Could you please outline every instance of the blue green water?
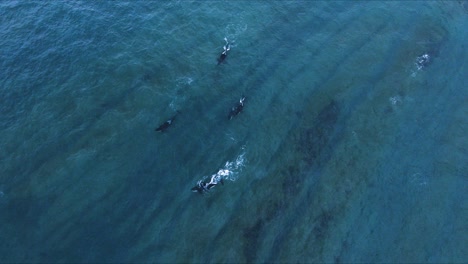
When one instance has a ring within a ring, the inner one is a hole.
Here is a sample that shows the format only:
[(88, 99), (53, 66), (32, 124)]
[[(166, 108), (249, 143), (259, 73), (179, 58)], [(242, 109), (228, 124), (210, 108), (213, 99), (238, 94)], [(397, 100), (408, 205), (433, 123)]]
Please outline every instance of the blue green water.
[[(461, 1), (36, 1), (0, 1), (0, 262), (154, 262), (160, 263), (327, 262), (465, 262), (468, 258), (468, 88), (467, 81), (468, 3)], [(218, 185), (205, 196), (189, 191), (197, 182), (223, 171), (224, 185)], [(226, 117), (242, 95), (247, 97), (243, 111), (231, 120)], [(232, 45), (224, 64), (216, 65), (226, 37)], [(153, 130), (178, 112), (175, 121), (163, 134)], [(417, 60), (427, 53), (429, 62), (418, 68)]]

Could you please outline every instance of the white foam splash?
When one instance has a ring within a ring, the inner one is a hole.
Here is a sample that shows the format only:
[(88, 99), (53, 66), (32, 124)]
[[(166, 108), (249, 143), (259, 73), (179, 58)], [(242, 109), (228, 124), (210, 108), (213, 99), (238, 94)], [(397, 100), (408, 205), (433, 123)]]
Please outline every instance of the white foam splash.
[(429, 183), (429, 177), (425, 174), (419, 172), (412, 174), (410, 177), (410, 183), (416, 186), (419, 186), (420, 188), (427, 187)]
[(224, 167), (224, 168), (219, 171), (222, 175), (224, 179), (233, 181), (237, 180), (239, 174), (242, 170), (242, 169), (245, 165), (245, 152), (244, 152), (236, 158), (236, 160), (231, 162), (227, 161)]
[(248, 27), (248, 25), (247, 24), (237, 23), (239, 24), (231, 23), (227, 25), (225, 29), (225, 38), (229, 39), (232, 47), (233, 43), (234, 44), (237, 38), (238, 37), (242, 35), (243, 33), (247, 31)]
[(202, 181), (208, 178), (213, 179), (217, 182), (221, 180), (225, 180), (236, 181), (238, 177), (239, 174), (245, 166), (246, 161), (245, 156), (245, 151), (238, 156), (237, 157), (235, 161), (227, 161), (224, 166), (224, 167), (218, 170), (218, 172), (210, 176), (207, 176), (203, 177)]
[(402, 98), (400, 96), (396, 95), (397, 96), (390, 97), (389, 100), (392, 105), (394, 105), (401, 104), (402, 102)]
[(412, 70), (411, 77), (415, 77), (419, 71), (423, 70), (430, 62), (431, 58), (429, 55), (429, 54), (426, 53), (422, 55), (417, 57), (414, 63), (416, 67), (416, 69), (414, 70)]
[(175, 111), (177, 110), (177, 108), (174, 101), (175, 100), (171, 101), (171, 103), (169, 105), (172, 110)]
[(430, 56), (428, 54), (424, 54), (418, 57), (417, 58), (415, 63), (418, 70), (422, 70), (430, 61)]
[(180, 85), (191, 85), (194, 80), (192, 77), (188, 76), (182, 76), (184, 77), (180, 77), (176, 79), (177, 84)]

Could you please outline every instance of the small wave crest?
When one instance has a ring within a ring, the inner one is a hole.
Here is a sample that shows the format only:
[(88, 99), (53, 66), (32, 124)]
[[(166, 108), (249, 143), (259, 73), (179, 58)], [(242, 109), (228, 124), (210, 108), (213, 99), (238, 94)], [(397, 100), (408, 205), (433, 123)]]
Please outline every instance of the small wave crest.
[(194, 81), (193, 77), (188, 76), (184, 76), (182, 77), (178, 77), (176, 80), (177, 86), (180, 87), (180, 86), (185, 87), (190, 86), (193, 81)]
[(235, 47), (236, 45), (235, 46), (236, 39), (246, 31), (248, 27), (247, 24), (238, 24), (230, 23), (232, 24), (228, 24), (225, 29), (225, 38), (227, 38), (231, 45), (231, 47)]

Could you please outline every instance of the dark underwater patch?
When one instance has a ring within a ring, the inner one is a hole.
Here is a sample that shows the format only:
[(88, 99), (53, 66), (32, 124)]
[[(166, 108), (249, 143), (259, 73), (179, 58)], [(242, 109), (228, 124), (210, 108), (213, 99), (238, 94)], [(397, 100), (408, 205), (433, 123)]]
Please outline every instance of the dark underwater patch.
[(309, 127), (303, 130), (300, 134), (297, 144), (299, 152), (302, 154), (302, 158), (308, 165), (316, 165), (320, 164), (331, 156), (332, 146), (332, 138), (337, 127), (338, 117), (340, 112), (337, 104), (335, 101), (331, 101), (318, 115), (315, 122)]
[(333, 219), (333, 215), (330, 211), (323, 210), (322, 212), (316, 219), (315, 225), (313, 229), (313, 234), (317, 239), (318, 240), (323, 240), (325, 237), (326, 233), (328, 230), (329, 224), (332, 220)]
[(264, 225), (264, 221), (261, 219), (257, 219), (256, 223), (252, 226), (244, 229), (243, 233), (243, 237), (245, 241), (244, 248), (243, 247), (244, 253), (244, 255), (247, 263), (251, 263), (255, 261), (256, 254), (260, 235), (262, 229)]

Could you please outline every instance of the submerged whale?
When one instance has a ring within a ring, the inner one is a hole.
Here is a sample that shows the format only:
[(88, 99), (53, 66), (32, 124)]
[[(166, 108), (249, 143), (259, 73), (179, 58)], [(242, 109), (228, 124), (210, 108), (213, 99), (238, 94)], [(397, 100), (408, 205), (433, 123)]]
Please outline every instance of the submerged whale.
[(223, 47), (224, 50), (223, 51), (220, 55), (218, 59), (218, 65), (222, 63), (226, 58), (227, 57), (227, 53), (230, 49), (230, 44), (227, 39), (228, 38), (224, 38), (224, 39), (226, 42), (226, 43)]
[(246, 98), (245, 96), (241, 96), (241, 97), (237, 105), (231, 108), (231, 110), (228, 116), (229, 121), (230, 120), (235, 116), (239, 114), (243, 109), (244, 105), (244, 102)]
[(154, 130), (160, 132), (164, 132), (166, 129), (170, 127), (175, 119), (175, 118), (179, 112), (178, 110), (177, 113), (171, 118), (166, 121), (157, 128)]

